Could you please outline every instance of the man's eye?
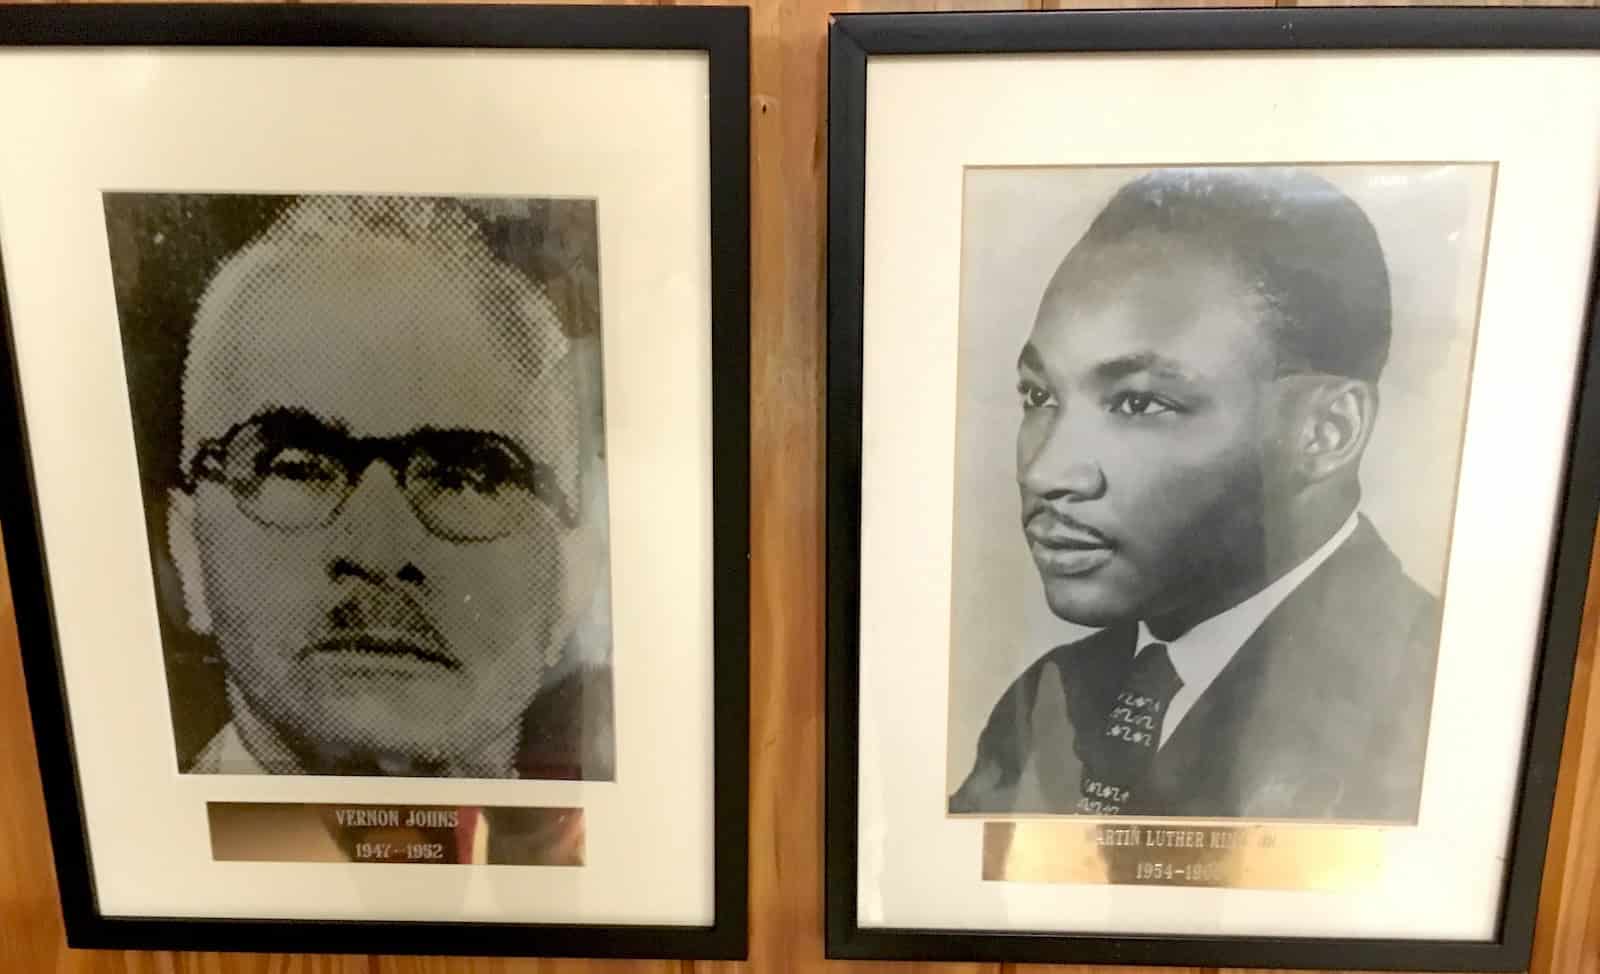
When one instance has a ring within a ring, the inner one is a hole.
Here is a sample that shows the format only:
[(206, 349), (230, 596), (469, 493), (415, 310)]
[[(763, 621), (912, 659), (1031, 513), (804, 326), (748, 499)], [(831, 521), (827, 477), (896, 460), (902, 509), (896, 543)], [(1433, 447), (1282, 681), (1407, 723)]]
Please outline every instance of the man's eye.
[(1055, 404), (1055, 397), (1049, 390), (1034, 382), (1027, 380), (1022, 380), (1017, 387), (1017, 391), (1021, 397), (1024, 408), (1029, 409), (1046, 408)]
[(1115, 415), (1134, 417), (1159, 415), (1176, 411), (1173, 407), (1152, 394), (1144, 393), (1124, 393), (1113, 397), (1108, 410)]
[(342, 476), (338, 464), (325, 455), (301, 448), (284, 448), (273, 452), (260, 454), (256, 464), (257, 475), (311, 484), (324, 484), (336, 481)]
[(503, 479), (497, 477), (490, 471), (482, 467), (463, 464), (433, 466), (426, 471), (426, 477), (436, 488), (450, 491), (473, 490), (483, 493), (491, 493), (503, 484)]
[(483, 494), (491, 494), (517, 482), (516, 465), (511, 458), (494, 451), (477, 451), (473, 456), (450, 460), (429, 457), (415, 474), (425, 479), (437, 490), (456, 492), (471, 491)]

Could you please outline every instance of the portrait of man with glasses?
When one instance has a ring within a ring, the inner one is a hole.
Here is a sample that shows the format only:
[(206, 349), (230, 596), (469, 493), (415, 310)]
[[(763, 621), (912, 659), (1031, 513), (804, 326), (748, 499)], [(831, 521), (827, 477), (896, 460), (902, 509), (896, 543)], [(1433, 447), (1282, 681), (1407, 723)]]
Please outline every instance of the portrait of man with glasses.
[(593, 201), (373, 196), (258, 196), (107, 194), (106, 209), (164, 634), (180, 767), (186, 772), (608, 779), (614, 773), (595, 226)]

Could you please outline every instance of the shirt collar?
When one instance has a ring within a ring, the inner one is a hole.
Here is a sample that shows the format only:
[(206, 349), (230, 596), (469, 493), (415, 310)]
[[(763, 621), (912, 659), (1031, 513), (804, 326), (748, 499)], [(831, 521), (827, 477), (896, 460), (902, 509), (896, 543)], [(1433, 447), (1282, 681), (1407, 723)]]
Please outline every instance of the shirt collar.
[(264, 774), (268, 772), (248, 750), (235, 724), (230, 721), (218, 731), (196, 758), (191, 773), (214, 774)]
[(1169, 705), (1162, 727), (1163, 744), (1197, 699), (1265, 620), (1306, 578), (1326, 561), (1353, 533), (1358, 523), (1358, 515), (1353, 511), (1339, 529), (1302, 562), (1254, 595), (1233, 607), (1196, 625), (1175, 640), (1156, 639), (1145, 623), (1140, 621), (1135, 651), (1152, 643), (1162, 643), (1168, 647), (1168, 655), (1183, 685)]
[[(255, 714), (243, 694), (230, 683), (227, 687), (227, 698), (232, 718), (212, 739), (197, 757), (193, 767), (196, 773), (249, 774), (304, 774), (305, 770), (299, 758), (268, 723)], [(440, 777), (470, 777), (493, 778), (519, 776), (515, 764), (516, 748), (514, 740), (509, 749), (510, 757), (501, 764), (482, 764), (470, 766), (452, 766)]]

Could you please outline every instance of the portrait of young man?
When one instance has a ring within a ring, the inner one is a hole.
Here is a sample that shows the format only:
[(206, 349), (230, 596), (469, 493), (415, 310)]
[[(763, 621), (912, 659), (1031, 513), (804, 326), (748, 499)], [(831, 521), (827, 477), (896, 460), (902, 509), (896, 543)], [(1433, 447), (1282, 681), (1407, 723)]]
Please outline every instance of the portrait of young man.
[[(1037, 224), (1040, 237), (1017, 244), (1044, 273), (1008, 352), (1014, 399), (1003, 414), (990, 397), (962, 411), (962, 442), (1004, 439), (1012, 455), (986, 454), (1000, 472), (977, 473), (976, 453), (958, 451), (957, 607), (953, 655), (950, 813), (1122, 815), (1409, 822), (1417, 818), (1427, 747), (1440, 606), (1481, 257), (1487, 168), (1245, 166), (1086, 171), (1073, 194), (1072, 171), (1038, 172), (1075, 207), (1095, 192), (1093, 209), (1048, 256), (1038, 241), (1066, 233), (1062, 225)], [(1013, 579), (1033, 624), (1006, 627), (1000, 607), (978, 592), (985, 566), (1027, 564)], [(969, 174), (969, 207), (1027, 200), (1026, 173), (994, 173), (995, 184), (970, 192), (984, 172)], [(969, 302), (964, 305), (964, 346), (994, 338)], [(981, 507), (985, 490), (1003, 480), (1010, 501)]]
[(593, 201), (313, 195), (107, 194), (105, 207), (164, 641), (179, 768), (194, 774), (320, 774), (495, 778), (610, 779), (613, 763), (603, 431), (600, 406), (597, 253)]

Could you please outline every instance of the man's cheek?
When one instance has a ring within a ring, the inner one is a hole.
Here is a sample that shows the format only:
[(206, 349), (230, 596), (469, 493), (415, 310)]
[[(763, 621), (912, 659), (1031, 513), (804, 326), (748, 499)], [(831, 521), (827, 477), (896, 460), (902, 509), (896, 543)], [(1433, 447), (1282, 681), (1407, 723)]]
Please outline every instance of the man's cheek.
[(1149, 471), (1132, 498), (1133, 504), (1124, 504), (1123, 514), (1137, 529), (1161, 531), (1164, 526), (1181, 524), (1207, 505), (1207, 499), (1218, 491), (1218, 478), (1215, 471), (1200, 463), (1169, 463)]
[(549, 597), (544, 593), (531, 592), (512, 577), (486, 577), (482, 582), (439, 604), (436, 622), (457, 652), (470, 657), (496, 654), (509, 643), (527, 644), (533, 640), (538, 623), (544, 616)]
[(275, 565), (250, 559), (242, 559), (224, 564), (208, 575), (209, 600), (219, 623), (238, 634), (247, 634), (253, 642), (271, 644), (302, 641), (315, 629), (322, 603), (318, 585), (308, 575), (280, 562)]

